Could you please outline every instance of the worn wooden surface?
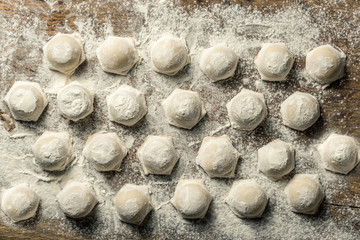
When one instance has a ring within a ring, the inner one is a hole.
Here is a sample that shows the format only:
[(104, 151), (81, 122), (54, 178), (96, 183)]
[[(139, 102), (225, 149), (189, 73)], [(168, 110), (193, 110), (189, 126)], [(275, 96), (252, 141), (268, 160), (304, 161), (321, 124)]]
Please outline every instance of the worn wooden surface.
[[(355, 47), (351, 47), (346, 36), (341, 36), (333, 42), (346, 53), (348, 60), (345, 79), (332, 85), (332, 90), (324, 94), (323, 101), (330, 103), (322, 106), (322, 122), (316, 126), (323, 132), (325, 127), (335, 129), (340, 133), (349, 134), (360, 139), (360, 81), (348, 81), (348, 79), (360, 79), (360, 36)], [(72, 31), (77, 31), (77, 26), (72, 22), (76, 18), (93, 18), (100, 26), (110, 19), (114, 27), (115, 34), (122, 35), (132, 35), (127, 28), (127, 22), (131, 20), (141, 25), (143, 20), (130, 11), (125, 12), (121, 11), (121, 4), (113, 3), (95, 7), (87, 12), (74, 12), (66, 7), (64, 1), (59, 1), (52, 7), (57, 11), (50, 11), (48, 4), (41, 0), (23, 1), (28, 11), (19, 11), (13, 1), (6, 1), (0, 0), (0, 14), (9, 19), (16, 13), (25, 16), (40, 16), (43, 22), (38, 28), (38, 32), (46, 32), (49, 37), (59, 32), (67, 32), (64, 28), (65, 24), (70, 27)], [(266, 12), (270, 11), (267, 6), (271, 6), (276, 9), (291, 5), (298, 4), (311, 13), (313, 6), (323, 5), (330, 15), (342, 16), (337, 27), (341, 27), (353, 17), (353, 9), (360, 9), (360, 2), (355, 0), (341, 1), (337, 4), (326, 4), (326, 0), (283, 1), (277, 0), (244, 0), (222, 1), (218, 0), (202, 1), (188, 1), (182, 0), (180, 5), (185, 8), (191, 13), (191, 9), (197, 7), (211, 7), (213, 3), (232, 4), (240, 4), (246, 7), (251, 6)], [(360, 195), (360, 174), (359, 167), (346, 177), (348, 183), (345, 188), (339, 190), (337, 196), (326, 203), (326, 208), (343, 228), (349, 227), (344, 223), (349, 221), (345, 210), (351, 209), (360, 215), (360, 206), (355, 197)], [(39, 222), (35, 224), (14, 227), (10, 227), (0, 222), (0, 239), (86, 239), (78, 236), (74, 233), (64, 232), (56, 228), (56, 222)], [(31, 76), (33, 71), (31, 62), (26, 61), (26, 52), (19, 50), (14, 53), (16, 61), (8, 63), (15, 71), (20, 71), (26, 75)], [(0, 91), (7, 91), (14, 79), (0, 79)], [(0, 37), (7, 31), (16, 31), (16, 29), (4, 29), (0, 24)], [(323, 39), (333, 34), (331, 31), (323, 31)], [(304, 59), (298, 59), (296, 64), (304, 67)], [(356, 228), (360, 230), (360, 222), (352, 222)], [(111, 16), (107, 15), (109, 7), (113, 9)], [(339, 115), (344, 117), (339, 122)], [(306, 137), (312, 137), (310, 133)], [(208, 237), (204, 232), (204, 238)], [(81, 0), (73, 0), (77, 2)]]

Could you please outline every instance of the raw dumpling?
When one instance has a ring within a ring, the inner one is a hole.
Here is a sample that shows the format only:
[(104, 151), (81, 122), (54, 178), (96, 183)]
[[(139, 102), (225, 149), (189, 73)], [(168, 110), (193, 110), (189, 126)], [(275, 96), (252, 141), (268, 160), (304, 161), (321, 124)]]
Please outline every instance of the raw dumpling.
[(105, 72), (113, 73), (122, 75), (126, 75), (134, 65), (136, 65), (141, 59), (138, 52), (135, 47), (134, 40), (133, 38), (129, 38), (117, 37), (111, 36), (104, 41), (99, 47), (96, 51), (97, 56), (101, 67)]
[(188, 179), (184, 180), (179, 180), (178, 184), (175, 190), (174, 196), (171, 200), (171, 202), (176, 209), (181, 213), (183, 218), (192, 219), (203, 218), (205, 215), (211, 202), (212, 198), (207, 190), (203, 180), (199, 179)]
[(311, 126), (316, 122), (320, 115), (320, 106), (316, 98), (309, 94), (300, 92), (296, 92), (288, 97), (281, 105), (281, 113), (283, 124), (289, 127), (300, 131), (304, 131)]
[(44, 53), (44, 58), (48, 68), (54, 70), (58, 71), (67, 75), (72, 75), (77, 67), (83, 62), (85, 61), (85, 56), (83, 46), (84, 43), (79, 34), (64, 34), (58, 33), (45, 45), (43, 49)]
[(288, 202), (292, 208), (292, 211), (305, 214), (315, 214), (324, 198), (324, 193), (323, 189), (318, 180), (316, 175), (308, 174), (296, 174), (290, 181), (285, 188), (285, 193), (287, 197)]
[(87, 216), (93, 209), (98, 202), (93, 191), (83, 183), (74, 181), (66, 184), (62, 191), (58, 192), (57, 199), (62, 210), (68, 217), (75, 218), (81, 218)]
[(279, 139), (276, 139), (258, 150), (258, 169), (262, 172), (268, 177), (276, 181), (285, 175), (291, 172), (294, 168), (295, 163), (294, 162), (294, 148), (289, 144)]
[(172, 138), (167, 136), (148, 136), (145, 141), (139, 149), (137, 155), (141, 162), (144, 171), (146, 175), (151, 174), (170, 175), (175, 165), (179, 158), (179, 155), (173, 145)]
[(122, 124), (126, 126), (131, 126), (135, 124), (142, 118), (146, 115), (147, 111), (147, 107), (145, 99), (144, 94), (138, 90), (130, 86), (124, 84), (119, 87), (116, 91), (108, 96), (107, 99), (108, 115), (110, 120)]
[(286, 80), (286, 77), (290, 71), (294, 62), (293, 55), (289, 51), (285, 44), (281, 43), (264, 43), (261, 49), (258, 54), (255, 58), (255, 65), (260, 75), (262, 80), (273, 81), (282, 81)]
[(12, 221), (16, 222), (29, 219), (35, 216), (37, 211), (40, 200), (39, 196), (31, 189), (25, 184), (20, 184), (12, 188), (5, 190), (2, 195), (1, 206), (2, 210)]
[(14, 119), (24, 121), (37, 121), (40, 116), (45, 108), (48, 102), (45, 95), (42, 91), (38, 83), (21, 81), (14, 82), (14, 84), (6, 95), (4, 101), (7, 105)]
[(204, 106), (197, 93), (189, 90), (175, 89), (162, 103), (167, 119), (170, 124), (178, 127), (187, 129), (191, 129), (203, 118), (206, 113)]
[(148, 187), (143, 185), (126, 184), (126, 185), (122, 187), (115, 197), (114, 201), (117, 212), (121, 220), (127, 223), (138, 225), (140, 225), (148, 214), (153, 208), (150, 197), (150, 193)]
[(94, 95), (83, 85), (78, 82), (73, 82), (60, 89), (57, 96), (57, 101), (58, 107), (61, 113), (64, 117), (73, 121), (77, 121), (86, 117), (93, 112), (93, 103)]
[(265, 101), (263, 94), (252, 91), (246, 89), (242, 89), (240, 93), (239, 93), (228, 103), (226, 105), (230, 121), (233, 128), (241, 130), (253, 130), (264, 120), (268, 113)]
[(235, 72), (238, 63), (239, 57), (229, 48), (224, 44), (220, 44), (207, 49), (203, 53), (200, 60), (200, 68), (205, 75), (213, 82), (219, 81), (233, 76)]
[(35, 162), (43, 169), (49, 171), (60, 171), (64, 170), (69, 163), (75, 158), (74, 151), (69, 134), (66, 132), (54, 132), (46, 131), (41, 135), (35, 143), (32, 148), (35, 158)]
[(156, 42), (151, 46), (151, 60), (154, 71), (168, 75), (174, 75), (184, 68), (185, 65), (189, 64), (190, 60), (188, 53), (188, 49), (185, 40), (179, 38), (172, 35), (165, 35)]
[(102, 131), (89, 136), (86, 142), (85, 146), (83, 150), (83, 154), (86, 159), (90, 161), (97, 171), (109, 171), (121, 169), (120, 168), (122, 161), (127, 154), (127, 150), (125, 145), (119, 138), (116, 133), (112, 133)]
[(341, 49), (336, 49), (330, 45), (323, 45), (314, 49), (307, 53), (306, 58), (306, 70), (310, 77), (312, 79), (321, 84), (325, 87), (331, 83), (339, 79), (343, 76), (345, 64), (346, 57), (345, 53), (340, 50)]
[(359, 162), (359, 153), (360, 153), (358, 144), (354, 138), (348, 136), (336, 134), (331, 134), (318, 148), (321, 158), (322, 162), (324, 163), (325, 169), (338, 173), (344, 174), (348, 174)]
[(218, 137), (205, 137), (203, 140), (196, 159), (197, 164), (201, 166), (206, 172), (210, 177), (227, 178), (234, 177), (235, 170), (240, 154), (232, 145), (232, 143), (229, 137), (225, 135)]
[(265, 192), (262, 187), (255, 182), (255, 180), (239, 180), (234, 182), (227, 197), (225, 201), (229, 206), (233, 213), (237, 216), (241, 218), (260, 218), (264, 211), (268, 201), (268, 197), (267, 197)]

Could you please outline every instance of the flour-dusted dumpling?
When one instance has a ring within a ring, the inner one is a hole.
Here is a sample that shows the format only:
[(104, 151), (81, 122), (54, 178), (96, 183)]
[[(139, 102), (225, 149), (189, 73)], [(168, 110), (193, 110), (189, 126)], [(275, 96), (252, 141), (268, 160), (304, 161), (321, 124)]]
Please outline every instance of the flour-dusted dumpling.
[(85, 146), (83, 150), (83, 154), (86, 159), (90, 161), (97, 171), (109, 171), (121, 169), (120, 168), (122, 161), (127, 154), (127, 150), (125, 145), (119, 138), (116, 133), (102, 131), (92, 135), (88, 137)]
[(290, 181), (285, 188), (285, 192), (288, 202), (292, 208), (292, 211), (301, 213), (306, 214), (315, 214), (324, 198), (324, 193), (323, 189), (318, 180), (317, 175), (309, 174), (296, 174)]
[(12, 221), (17, 222), (31, 218), (35, 216), (37, 211), (40, 200), (40, 198), (35, 191), (34, 191), (25, 184), (21, 184), (6, 190), (2, 193), (1, 206), (2, 211), (9, 217)]
[(189, 90), (175, 89), (168, 97), (167, 99), (163, 100), (162, 105), (164, 109), (169, 124), (182, 128), (191, 129), (203, 118), (206, 113), (204, 106), (197, 93)]
[(360, 154), (359, 146), (355, 139), (351, 137), (344, 135), (335, 134), (331, 134), (318, 148), (321, 158), (322, 162), (324, 163), (325, 169), (338, 173), (344, 174), (348, 174), (359, 162)]
[(289, 144), (279, 139), (276, 139), (258, 150), (258, 169), (262, 172), (268, 177), (276, 181), (285, 175), (291, 172), (294, 168), (295, 163), (294, 162), (294, 148)]
[(311, 126), (316, 122), (320, 115), (320, 106), (316, 98), (310, 94), (299, 92), (295, 92), (284, 101), (281, 105), (281, 113), (283, 124), (291, 128), (301, 131), (305, 130)]
[(233, 128), (241, 130), (253, 130), (264, 120), (268, 113), (265, 101), (263, 94), (252, 91), (246, 89), (242, 89), (240, 93), (239, 93), (228, 103), (226, 105), (230, 121)]
[(225, 201), (229, 206), (233, 213), (237, 216), (241, 218), (260, 218), (265, 210), (268, 200), (268, 198), (265, 192), (261, 186), (257, 184), (255, 180), (239, 180), (234, 182), (227, 197)]
[(234, 177), (234, 174), (237, 163), (240, 156), (240, 153), (234, 148), (230, 139), (227, 135), (225, 135), (218, 137), (205, 137), (203, 140), (196, 159), (196, 163), (202, 167), (210, 177), (227, 178)]
[(339, 49), (336, 49), (330, 45), (323, 45), (314, 49), (307, 53), (306, 58), (306, 70), (311, 79), (312, 79), (323, 85), (326, 87), (331, 83), (339, 79), (343, 76), (346, 58), (345, 53)]
[(172, 35), (165, 35), (156, 42), (151, 46), (151, 60), (154, 71), (165, 74), (170, 75), (174, 75), (184, 68), (184, 66), (190, 63), (190, 59), (188, 53), (188, 49), (185, 40)]
[(68, 75), (72, 75), (77, 67), (83, 62), (85, 61), (85, 56), (83, 47), (84, 43), (79, 34), (64, 34), (58, 33), (45, 45), (43, 49), (44, 53), (44, 59), (49, 69), (55, 70)]
[(94, 95), (83, 85), (75, 81), (61, 88), (57, 95), (57, 102), (60, 112), (64, 117), (73, 121), (77, 121), (86, 117), (93, 112), (93, 107)]
[(133, 38), (129, 38), (117, 37), (111, 36), (104, 41), (99, 47), (96, 51), (97, 56), (101, 67), (105, 72), (108, 72), (122, 75), (126, 75), (134, 65), (136, 65), (141, 59), (139, 54), (135, 47), (134, 40)]
[(144, 171), (146, 175), (151, 174), (166, 175), (170, 175), (175, 165), (179, 158), (179, 155), (173, 145), (172, 138), (167, 136), (148, 136), (145, 141), (139, 149), (137, 155), (141, 162)]
[(235, 54), (236, 53), (224, 44), (219, 44), (205, 50), (202, 54), (200, 61), (200, 68), (205, 75), (213, 82), (225, 79), (233, 76), (235, 72), (238, 63), (239, 57)]
[(288, 49), (284, 43), (264, 43), (261, 49), (258, 54), (255, 58), (255, 65), (260, 75), (262, 80), (273, 81), (282, 81), (286, 80), (286, 77), (290, 71), (294, 62), (294, 58), (292, 53), (290, 53)]
[(170, 200), (174, 207), (181, 213), (183, 218), (190, 219), (195, 219), (204, 217), (212, 200), (212, 198), (205, 186), (204, 181), (200, 179), (186, 179), (184, 180), (179, 180), (178, 184), (175, 190), (174, 197)]
[(95, 194), (92, 189), (89, 188), (86, 184), (81, 182), (71, 181), (65, 185), (62, 191), (57, 194), (57, 199), (61, 209), (68, 217), (75, 218), (81, 218), (87, 216), (93, 209), (98, 202), (96, 198)]
[(33, 152), (35, 157), (35, 162), (43, 169), (49, 171), (60, 171), (64, 170), (69, 163), (73, 160), (75, 156), (74, 151), (70, 137), (67, 132), (56, 132), (46, 131), (41, 135), (32, 147)]
[(144, 94), (138, 90), (130, 86), (124, 84), (120, 86), (117, 90), (108, 96), (107, 95), (107, 99), (108, 115), (110, 120), (122, 124), (126, 126), (131, 126), (135, 124), (142, 118), (146, 115), (147, 111), (147, 107), (145, 99)]
[(127, 184), (122, 187), (115, 197), (114, 201), (117, 213), (122, 221), (131, 224), (140, 225), (148, 214), (153, 208), (150, 197), (150, 192), (147, 186), (141, 185)]
[(48, 103), (45, 95), (41, 89), (39, 83), (20, 81), (14, 82), (14, 84), (6, 95), (4, 101), (7, 105), (14, 119), (24, 121), (37, 121), (40, 116)]

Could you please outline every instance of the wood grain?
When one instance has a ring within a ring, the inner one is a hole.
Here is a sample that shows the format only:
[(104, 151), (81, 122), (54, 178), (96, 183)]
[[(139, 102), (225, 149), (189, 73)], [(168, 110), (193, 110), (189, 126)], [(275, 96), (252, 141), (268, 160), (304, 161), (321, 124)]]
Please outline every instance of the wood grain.
[[(50, 37), (59, 32), (70, 32), (77, 31), (77, 27), (74, 23), (75, 18), (92, 18), (101, 29), (110, 20), (114, 28), (114, 35), (132, 35), (127, 25), (129, 21), (136, 24), (140, 27), (145, 22), (133, 11), (122, 11), (122, 1), (96, 6), (87, 11), (79, 11), (66, 8), (66, 1), (57, 1), (51, 10), (46, 2), (40, 0), (28, 1), (6, 1), (0, 0), (0, 14), (10, 20), (14, 14), (19, 14), (27, 21), (31, 21), (31, 16), (39, 16), (42, 22), (37, 29), (38, 33), (45, 33)], [(338, 133), (349, 134), (360, 140), (360, 81), (348, 81), (348, 79), (360, 79), (360, 36), (357, 40), (358, 44), (353, 47), (345, 36), (334, 39), (334, 43), (346, 53), (349, 59), (344, 80), (334, 83), (329, 91), (324, 94), (322, 101), (330, 103), (322, 106), (323, 120), (313, 128), (319, 128), (317, 134), (325, 129), (337, 129)], [(191, 14), (192, 10), (196, 8), (210, 8), (214, 4), (218, 3), (226, 5), (238, 4), (245, 7), (255, 7), (266, 13), (292, 5), (299, 5), (311, 15), (316, 13), (314, 6), (321, 6), (326, 9), (328, 14), (336, 18), (340, 28), (351, 21), (353, 17), (353, 9), (360, 9), (360, 2), (353, 0), (339, 1), (337, 5), (332, 5), (325, 0), (280, 1), (276, 0), (231, 0), (227, 1), (219, 0), (204, 1), (200, 0), (192, 1), (180, 0), (181, 6)], [(80, 236), (75, 232), (65, 232), (57, 227), (59, 223), (53, 220), (46, 222), (41, 222), (36, 218), (22, 225), (10, 226), (0, 222), (0, 239), (93, 239), (90, 232)], [(345, 176), (347, 183), (330, 201), (326, 201), (325, 212), (330, 216), (335, 218), (339, 225), (346, 229), (349, 221), (346, 211), (355, 211), (360, 216), (360, 205), (359, 201), (360, 191), (360, 183), (359, 166), (349, 176)], [(8, 63), (12, 70), (30, 77), (34, 73), (33, 62), (27, 61), (27, 52), (19, 50), (14, 52), (14, 60)], [(7, 77), (7, 79), (0, 79), (1, 91), (7, 91), (15, 80)], [(322, 33), (323, 43), (331, 36), (336, 29), (329, 31), (325, 28)], [(6, 32), (13, 32), (17, 29), (3, 29), (0, 24), (0, 37)], [(6, 119), (0, 118), (11, 131), (11, 119)], [(296, 65), (304, 68), (304, 59), (297, 59)], [(25, 4), (27, 11), (18, 11), (20, 4)], [(360, 222), (354, 220), (353, 227), (360, 229)], [(213, 239), (212, 235), (204, 232), (204, 239)], [(172, 239), (186, 238), (186, 236), (174, 235)], [(311, 132), (303, 134), (304, 138), (312, 137)], [(157, 233), (153, 239), (157, 239), (161, 236)], [(82, 0), (73, 0), (74, 4)], [(19, 42), (25, 41), (19, 36)], [(109, 9), (114, 9), (109, 15)], [(5, 113), (0, 111), (1, 116)], [(170, 231), (166, 233), (172, 235)], [(148, 238), (145, 233), (144, 238)], [(316, 17), (313, 22), (316, 23)]]

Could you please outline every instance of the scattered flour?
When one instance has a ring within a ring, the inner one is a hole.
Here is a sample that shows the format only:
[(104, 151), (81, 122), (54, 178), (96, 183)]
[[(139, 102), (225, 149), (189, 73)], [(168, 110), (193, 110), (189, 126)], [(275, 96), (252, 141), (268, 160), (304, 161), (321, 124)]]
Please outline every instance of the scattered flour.
[[(360, 20), (360, 9), (354, 9), (352, 16), (345, 16), (346, 1), (329, 0), (321, 6), (310, 7), (305, 3), (262, 12), (256, 9), (230, 4), (211, 4), (207, 7), (192, 7), (176, 1), (53, 1), (48, 0), (32, 5), (22, 0), (16, 1), (5, 0), (5, 4), (11, 4), (16, 11), (10, 15), (0, 14), (2, 25), (0, 41), (2, 46), (0, 78), (1, 86), (0, 98), (2, 100), (14, 81), (26, 80), (39, 83), (47, 96), (49, 104), (37, 122), (15, 122), (16, 127), (11, 133), (0, 127), (0, 186), (2, 191), (21, 183), (29, 183), (41, 198), (40, 209), (36, 218), (25, 223), (36, 229), (38, 222), (47, 222), (53, 220), (60, 224), (55, 227), (60, 231), (98, 239), (115, 239), (121, 236), (129, 238), (180, 239), (303, 239), (311, 238), (357, 239), (359, 232), (356, 225), (360, 221), (357, 209), (348, 206), (360, 206), (360, 196), (342, 196), (343, 202), (337, 202), (339, 192), (346, 193), (354, 171), (348, 176), (340, 176), (324, 170), (315, 149), (332, 131), (353, 135), (357, 130), (345, 119), (350, 116), (342, 114), (343, 108), (354, 101), (356, 77), (351, 71), (357, 59), (351, 49), (358, 48), (360, 29), (356, 27)], [(270, 200), (262, 218), (258, 220), (246, 220), (236, 217), (224, 202), (234, 180), (212, 179), (194, 162), (203, 137), (210, 136), (229, 135), (233, 145), (241, 154), (234, 179), (254, 179), (263, 188)], [(348, 57), (349, 72), (346, 79), (325, 90), (318, 84), (306, 78), (303, 61), (307, 50), (324, 43), (334, 44), (346, 35), (348, 49), (344, 49)], [(57, 32), (69, 33), (78, 32), (85, 42), (84, 48), (87, 59), (69, 79), (61, 74), (47, 69), (42, 62), (42, 47)], [(76, 157), (65, 171), (58, 173), (46, 172), (34, 163), (31, 146), (44, 131), (67, 131), (72, 139)], [(99, 173), (81, 154), (87, 137), (99, 131), (115, 131), (130, 149), (118, 172)], [(306, 216), (293, 213), (287, 203), (283, 191), (288, 181), (296, 173), (318, 174), (327, 196), (317, 216)], [(180, 159), (170, 176), (145, 176), (135, 153), (148, 135), (163, 135), (172, 137)], [(225, 105), (243, 88), (263, 93), (270, 113), (261, 125), (253, 131), (247, 132), (236, 130), (230, 127)], [(170, 126), (167, 122), (161, 103), (175, 88), (185, 88), (198, 92), (208, 114), (190, 131)], [(104, 73), (96, 57), (96, 50), (107, 37), (112, 36), (133, 37), (143, 60), (125, 76)], [(176, 76), (168, 76), (156, 73), (151, 69), (149, 47), (165, 33), (173, 34), (186, 40), (192, 62)], [(117, 191), (127, 183), (149, 185), (155, 210), (150, 213), (140, 228), (120, 222), (114, 207), (113, 199)], [(282, 125), (279, 111), (281, 102), (297, 90), (305, 91), (317, 97), (322, 107), (323, 118), (305, 132), (297, 132)], [(122, 84), (128, 84), (144, 93), (148, 107), (148, 114), (131, 128), (110, 121), (107, 116), (106, 96), (115, 91)], [(213, 199), (208, 212), (203, 220), (184, 220), (170, 203), (179, 179), (202, 178)], [(295, 65), (284, 83), (270, 83), (261, 81), (253, 61), (263, 42), (284, 42), (295, 58)], [(276, 183), (257, 171), (257, 149), (277, 138), (292, 144), (295, 149), (295, 170)], [(91, 185), (99, 202), (96, 207), (93, 215), (81, 221), (75, 221), (66, 217), (59, 207), (56, 196), (69, 180), (86, 182)], [(78, 81), (95, 93), (94, 112), (78, 122), (70, 122), (60, 115), (56, 102), (56, 94), (59, 88), (72, 81)], [(200, 70), (199, 63), (202, 51), (219, 43), (225, 43), (241, 58), (233, 79), (212, 84)], [(331, 204), (337, 205), (346, 220), (335, 217), (332, 213), (334, 208)], [(329, 108), (338, 108), (337, 123), (332, 123)], [(335, 15), (328, 15), (327, 6), (340, 6)], [(54, 23), (52, 16), (60, 13), (67, 18)], [(7, 224), (17, 226), (9, 222), (2, 211), (0, 217)], [(1, 113), (6, 110), (5, 104), (0, 103)], [(346, 82), (352, 90), (343, 87)]]

